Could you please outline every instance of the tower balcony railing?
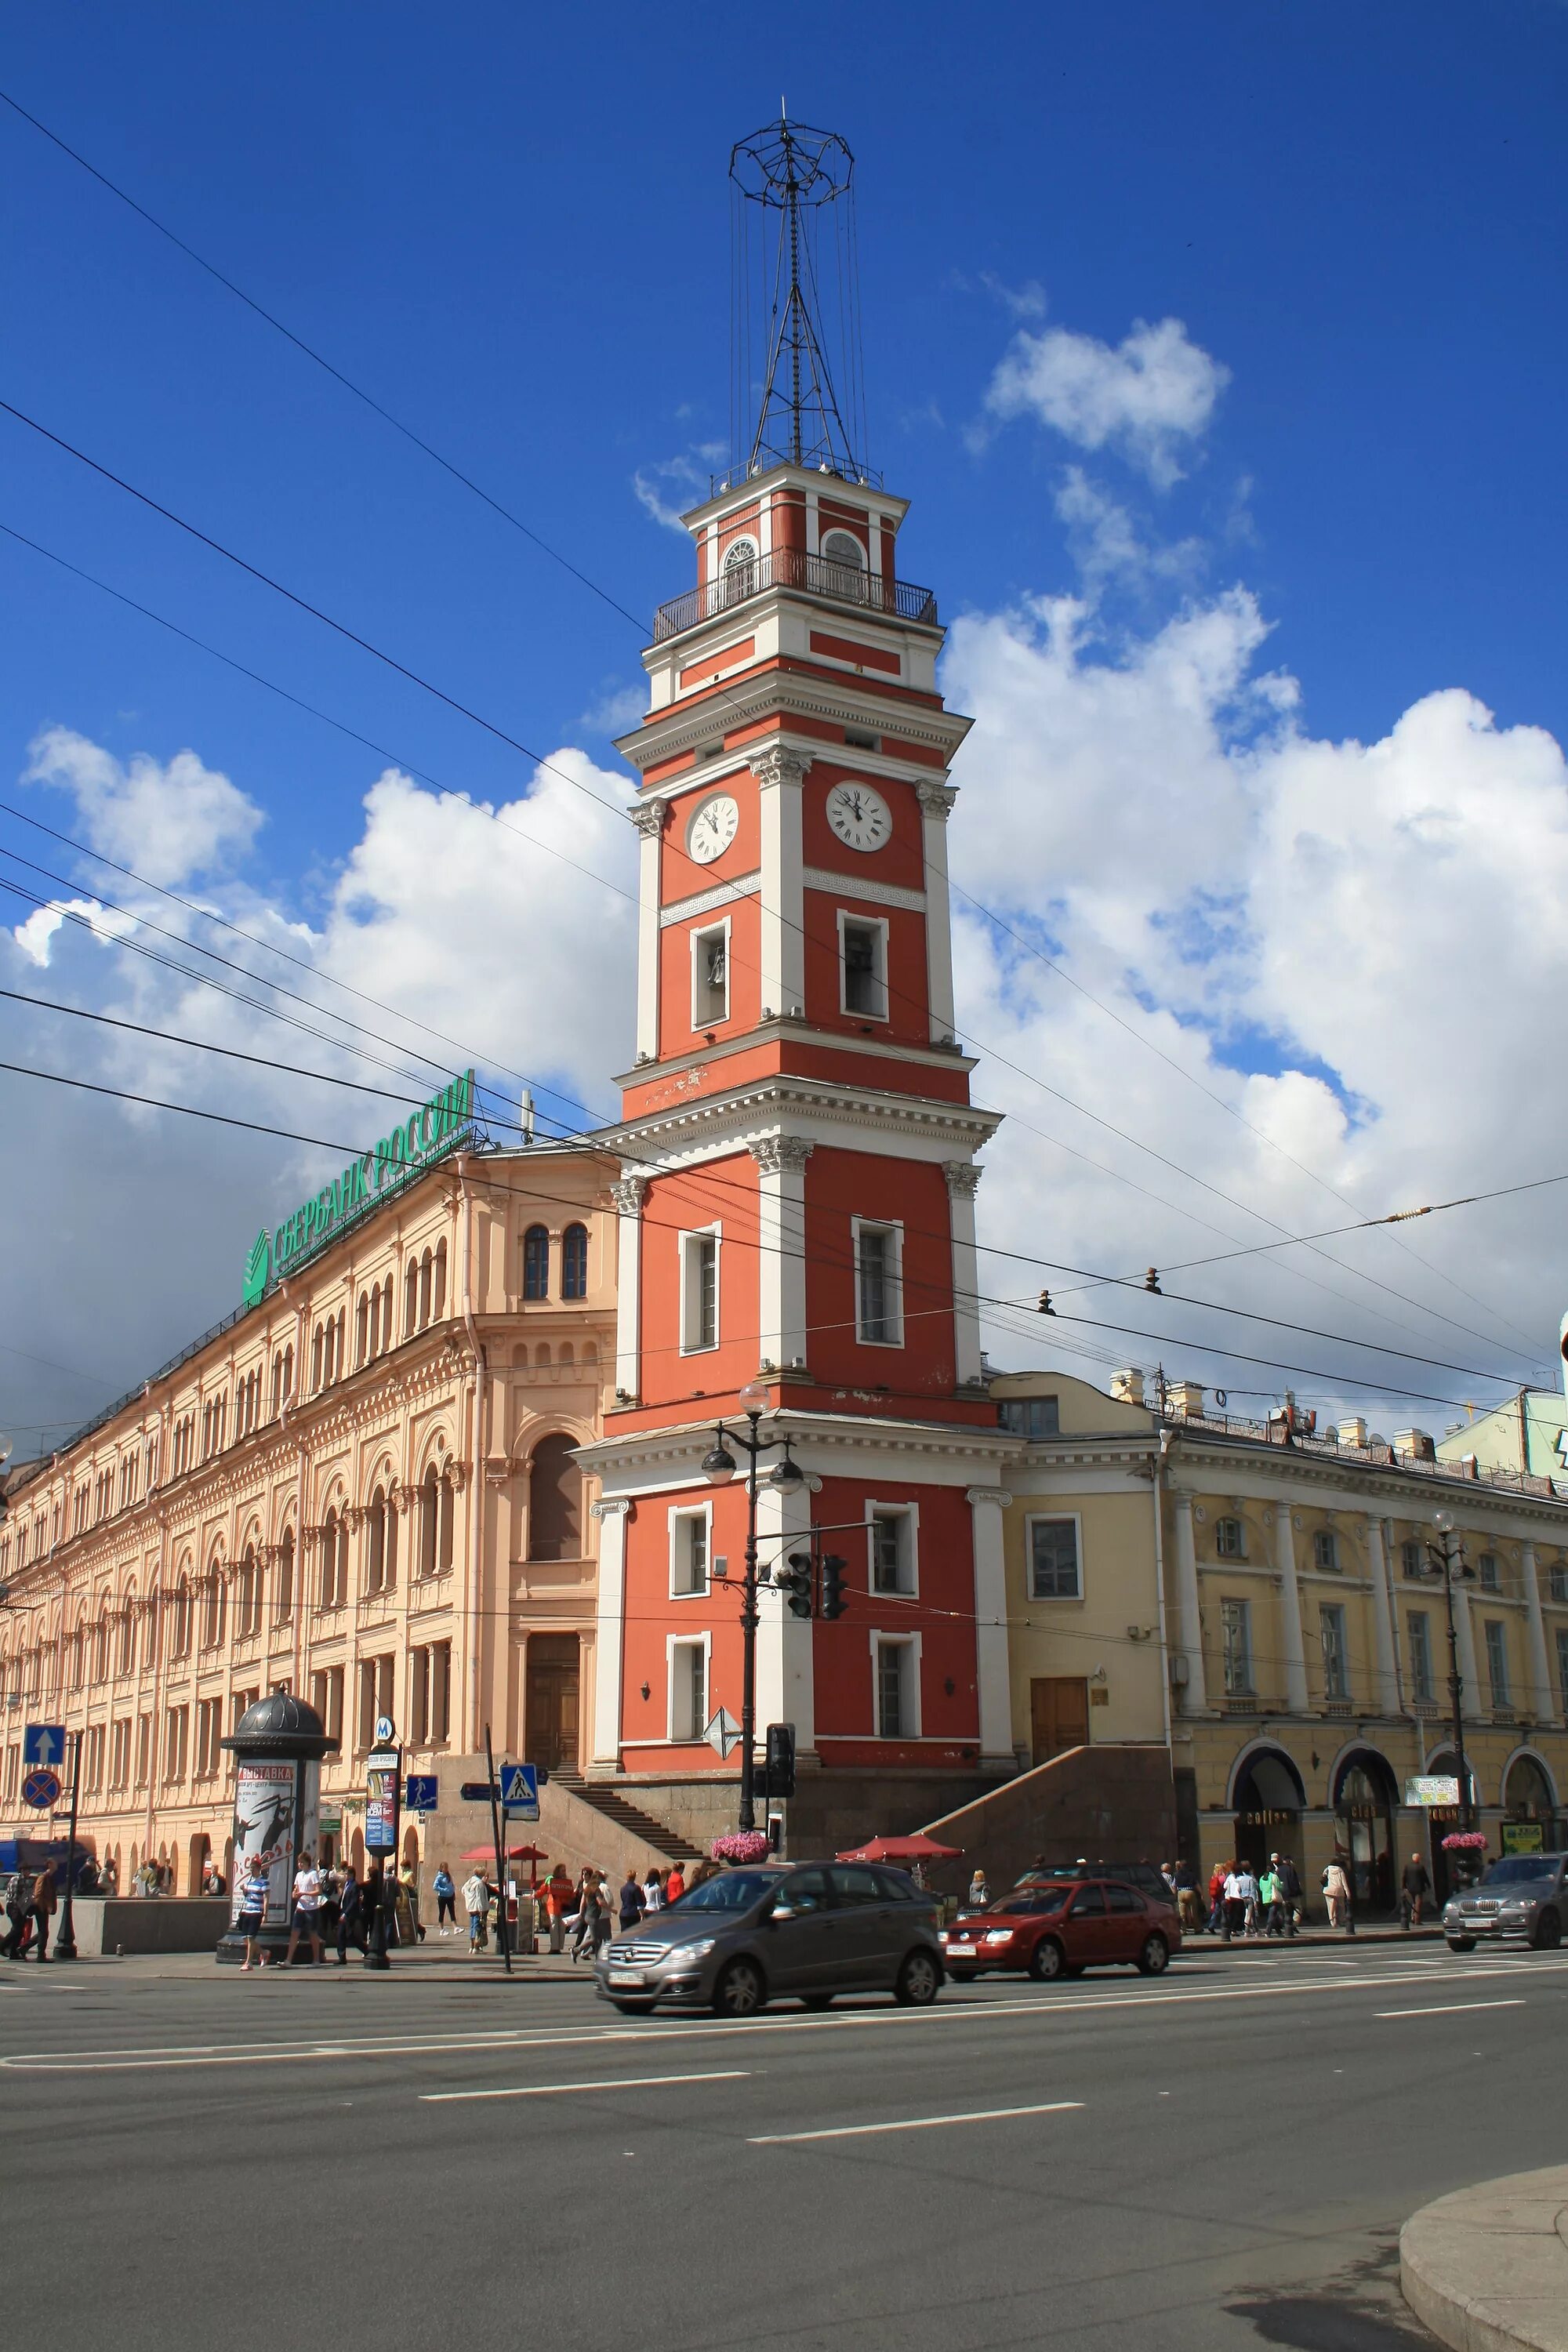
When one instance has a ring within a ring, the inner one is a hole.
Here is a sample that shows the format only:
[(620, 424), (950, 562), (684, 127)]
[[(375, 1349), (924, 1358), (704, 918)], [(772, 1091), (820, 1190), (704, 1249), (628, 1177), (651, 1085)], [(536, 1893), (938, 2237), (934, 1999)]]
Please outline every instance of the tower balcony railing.
[(792, 549), (780, 549), (723, 571), (717, 579), (659, 604), (654, 618), (654, 642), (661, 642), (745, 604), (771, 589), (784, 589), (868, 612), (935, 627), (938, 619), (935, 594), (926, 587), (870, 573), (857, 564), (838, 562)]

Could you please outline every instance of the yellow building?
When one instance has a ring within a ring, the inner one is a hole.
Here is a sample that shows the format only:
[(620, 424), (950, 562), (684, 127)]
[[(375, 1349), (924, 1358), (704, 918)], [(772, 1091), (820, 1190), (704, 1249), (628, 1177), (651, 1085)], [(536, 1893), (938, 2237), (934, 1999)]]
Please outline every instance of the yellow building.
[(19, 1803), (23, 1723), (44, 1720), (83, 1731), (81, 1832), (101, 1862), (113, 1857), (121, 1890), (148, 1857), (167, 1865), (179, 1894), (198, 1890), (205, 1861), (226, 1863), (233, 1764), (219, 1744), (252, 1700), (282, 1683), (311, 1700), (342, 1748), (322, 1769), (321, 1818), (328, 1849), (359, 1847), (366, 1753), (377, 1715), (394, 1716), (410, 1769), (440, 1775), (442, 1837), (468, 1830), (456, 1791), (489, 1725), (497, 1750), (554, 1766), (577, 1763), (594, 1679), (597, 1533), (573, 1450), (597, 1433), (614, 1364), (616, 1223), (608, 1191), (619, 1163), (588, 1149), (475, 1151), (470, 1129), (443, 1097), (252, 1248), (245, 1306), (51, 1455), (12, 1475), (0, 1527), (0, 1575), (12, 1602), (0, 1620), (0, 1823), (5, 1835), (47, 1833), (49, 1821)]
[(1437, 1512), (1451, 1513), (1468, 1574), (1455, 1584), (1455, 1624), (1467, 1759), (1489, 1848), (1559, 1838), (1568, 1828), (1568, 1499), (1547, 1479), (1439, 1462), (1420, 1432), (1401, 1433), (1401, 1453), (1352, 1422), (1321, 1439), (1206, 1412), (1201, 1388), (1179, 1383), (1152, 1404), (1136, 1372), (1117, 1375), (1109, 1396), (1071, 1376), (1037, 1373), (994, 1381), (1001, 1420), (1026, 1441), (1008, 1474), (1007, 1549), (1015, 1744), (1022, 1765), (1043, 1762), (1075, 1745), (1169, 1742), (1182, 1850), (1200, 1864), (1289, 1851), (1311, 1893), (1334, 1853), (1351, 1864), (1363, 1909), (1391, 1910), (1404, 1862), (1418, 1851), (1442, 1889), (1448, 1874), (1441, 1842), (1456, 1812), (1405, 1801), (1417, 1778), (1454, 1775), (1445, 1590), (1431, 1566)]

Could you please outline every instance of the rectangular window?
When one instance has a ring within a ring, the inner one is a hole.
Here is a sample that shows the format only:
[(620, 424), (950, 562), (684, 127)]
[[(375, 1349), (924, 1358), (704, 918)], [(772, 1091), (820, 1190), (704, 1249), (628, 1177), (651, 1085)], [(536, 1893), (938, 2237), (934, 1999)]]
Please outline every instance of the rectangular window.
[(1555, 1565), (1549, 1570), (1549, 1589), (1551, 1601), (1555, 1603), (1568, 1603), (1568, 1566)]
[(138, 1717), (135, 1784), (140, 1788), (147, 1786), (150, 1779), (152, 1723), (151, 1715), (143, 1713)]
[(914, 1716), (914, 1658), (911, 1642), (878, 1636), (874, 1641), (877, 1736), (886, 1740), (917, 1737)]
[(1422, 1577), (1426, 1565), (1423, 1544), (1417, 1539), (1408, 1538), (1401, 1541), (1400, 1555), (1402, 1574), (1408, 1580)]
[(670, 1643), (670, 1738), (679, 1741), (700, 1741), (708, 1719), (708, 1645), (706, 1638)]
[(105, 1748), (105, 1727), (100, 1723), (89, 1727), (86, 1744), (85, 1776), (87, 1788), (96, 1791), (102, 1788)]
[(873, 1503), (868, 1507), (871, 1591), (882, 1593), (912, 1595), (917, 1588), (915, 1553), (916, 1522), (912, 1508), (880, 1506)]
[(878, 1020), (887, 1019), (887, 951), (888, 926), (885, 920), (847, 916), (841, 910), (838, 917), (840, 949), (841, 1009), (846, 1014)]
[(163, 1761), (163, 1778), (166, 1784), (183, 1781), (186, 1775), (187, 1759), (188, 1707), (182, 1706), (167, 1710)]
[(1234, 1517), (1222, 1517), (1215, 1522), (1215, 1549), (1216, 1557), (1230, 1559), (1243, 1559), (1246, 1556), (1244, 1522)]
[(1348, 1665), (1346, 1653), (1345, 1612), (1342, 1604), (1323, 1605), (1320, 1612), (1320, 1633), (1323, 1664), (1325, 1699), (1332, 1702), (1349, 1698)]
[(1407, 1617), (1408, 1645), (1412, 1698), (1418, 1703), (1431, 1702), (1435, 1696), (1435, 1691), (1429, 1616), (1424, 1612), (1411, 1612)]
[(1221, 1604), (1224, 1685), (1227, 1696), (1249, 1696), (1254, 1689), (1250, 1630), (1250, 1603), (1243, 1600), (1226, 1599)]
[(694, 931), (691, 936), (692, 978), (692, 1028), (699, 1031), (717, 1027), (728, 1019), (730, 1007), (729, 961), (730, 925), (727, 921), (709, 929)]
[(998, 1422), (1003, 1429), (1032, 1441), (1059, 1434), (1059, 1399), (1055, 1396), (1004, 1399), (998, 1405)]
[(220, 1745), (223, 1731), (222, 1717), (223, 1704), (220, 1698), (214, 1697), (198, 1702), (196, 1769), (198, 1777), (216, 1775), (222, 1759)]
[(390, 1654), (383, 1657), (361, 1659), (359, 1672), (359, 1748), (368, 1750), (374, 1744), (375, 1721), (380, 1715), (393, 1714), (395, 1660)]
[(710, 1512), (706, 1507), (696, 1509), (673, 1511), (670, 1516), (670, 1591), (674, 1596), (693, 1596), (707, 1592), (709, 1583), (710, 1541)]
[(719, 1231), (715, 1230), (681, 1234), (681, 1349), (685, 1354), (716, 1348), (719, 1336)]
[(1511, 1704), (1506, 1629), (1503, 1622), (1487, 1621), (1484, 1627), (1487, 1665), (1491, 1707), (1506, 1708)]
[(900, 1346), (903, 1345), (901, 1297), (901, 1225), (871, 1223), (857, 1218), (852, 1223), (856, 1287), (857, 1338), (862, 1344)]
[(1027, 1522), (1027, 1534), (1031, 1599), (1082, 1600), (1083, 1593), (1078, 1518), (1074, 1517), (1031, 1517)]
[(1493, 1591), (1500, 1590), (1500, 1562), (1497, 1555), (1489, 1550), (1480, 1553), (1478, 1559), (1478, 1580), (1483, 1589)]
[(1340, 1567), (1336, 1535), (1330, 1529), (1321, 1529), (1315, 1532), (1313, 1538), (1313, 1554), (1314, 1565), (1319, 1570), (1337, 1572)]
[(317, 1669), (311, 1675), (310, 1702), (328, 1736), (342, 1740), (344, 1683), (344, 1667), (340, 1664), (325, 1669)]
[(128, 1786), (130, 1779), (131, 1748), (131, 1722), (129, 1717), (115, 1719), (111, 1727), (110, 1769), (110, 1787), (114, 1790), (122, 1790)]
[(430, 1695), (429, 1745), (439, 1745), (447, 1742), (450, 1736), (451, 1697), (451, 1644), (448, 1639), (430, 1645), (429, 1689)]
[(9, 1744), (5, 1751), (3, 1800), (8, 1805), (14, 1805), (18, 1799), (21, 1748), (19, 1741)]

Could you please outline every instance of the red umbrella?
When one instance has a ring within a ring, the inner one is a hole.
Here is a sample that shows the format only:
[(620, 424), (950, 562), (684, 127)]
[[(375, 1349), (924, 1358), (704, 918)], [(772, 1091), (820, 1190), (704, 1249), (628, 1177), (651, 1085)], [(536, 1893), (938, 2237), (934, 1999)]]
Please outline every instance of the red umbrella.
[[(528, 1861), (535, 1864), (549, 1859), (544, 1852), (531, 1844), (509, 1846), (505, 1851), (505, 1858), (513, 1861)], [(494, 1845), (485, 1845), (466, 1851), (459, 1858), (464, 1863), (493, 1863), (495, 1856)]]
[(879, 1837), (852, 1851), (839, 1853), (837, 1858), (845, 1861), (901, 1864), (958, 1858), (963, 1850), (943, 1845), (917, 1832), (905, 1837)]

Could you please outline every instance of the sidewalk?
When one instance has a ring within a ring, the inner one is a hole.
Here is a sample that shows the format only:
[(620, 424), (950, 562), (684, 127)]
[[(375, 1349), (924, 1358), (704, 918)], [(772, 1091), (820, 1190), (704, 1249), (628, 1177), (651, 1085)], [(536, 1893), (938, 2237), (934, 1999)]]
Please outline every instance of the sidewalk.
[(1400, 2242), (1402, 2290), (1408, 2304), (1427, 2327), (1456, 2352), (1568, 2352), (1568, 2168), (1567, 2165), (1509, 2176), (1444, 2197), (1418, 2211), (1404, 2225)]

